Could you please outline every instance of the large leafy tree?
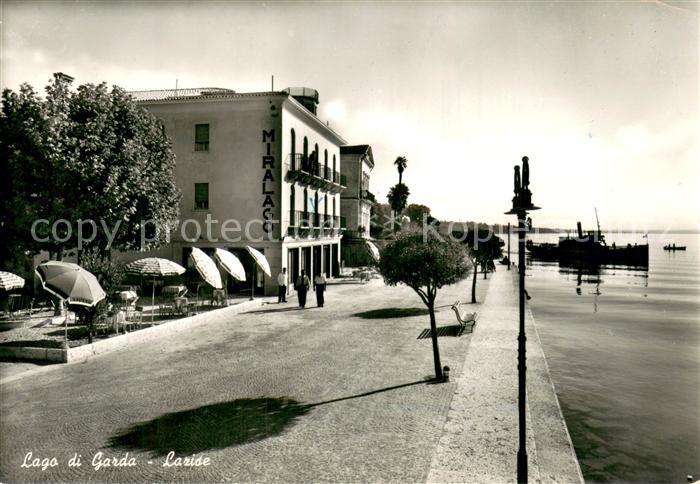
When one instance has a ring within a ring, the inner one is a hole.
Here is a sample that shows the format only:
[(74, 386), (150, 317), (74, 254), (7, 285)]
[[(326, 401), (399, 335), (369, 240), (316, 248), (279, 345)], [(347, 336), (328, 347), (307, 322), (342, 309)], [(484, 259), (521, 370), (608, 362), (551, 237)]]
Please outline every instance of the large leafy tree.
[[(174, 225), (177, 219), (180, 193), (175, 183), (173, 153), (161, 123), (155, 117), (135, 103), (128, 93), (116, 86), (109, 90), (105, 84), (80, 86), (74, 91), (70, 90), (70, 81), (58, 76), (47, 86), (45, 99), (40, 99), (31, 86), (24, 84), (17, 93), (7, 89), (3, 93), (0, 120), (0, 149), (8, 176), (2, 180), (3, 193), (0, 220), (3, 243), (0, 264), (17, 256), (47, 250), (52, 258), (60, 259), (65, 251), (77, 247), (77, 221), (94, 220), (95, 226), (84, 224), (84, 239), (96, 235), (88, 246), (98, 248), (104, 255), (108, 248), (130, 250), (155, 248), (165, 240), (166, 230), (154, 230)], [(36, 225), (37, 239), (31, 236), (32, 223), (44, 218), (50, 223)], [(52, 234), (50, 225), (61, 218), (69, 223), (56, 225), (58, 229)], [(115, 234), (112, 246), (108, 247), (109, 232)], [(147, 239), (142, 240), (142, 226)]]
[(467, 245), (467, 253), (475, 269), (473, 273), (472, 288), (471, 295), (472, 303), (476, 303), (476, 299), (477, 267), (481, 267), (485, 280), (489, 270), (495, 267), (494, 260), (503, 257), (503, 248), (506, 243), (490, 229), (483, 229), (479, 228), (470, 230), (466, 233), (454, 231), (453, 236), (459, 240), (461, 240)]
[(466, 277), (470, 268), (463, 246), (450, 238), (444, 239), (430, 233), (406, 232), (387, 245), (381, 253), (379, 269), (387, 285), (404, 284), (412, 288), (419, 296), (429, 310), (431, 333), (436, 379), (441, 380), (443, 376), (439, 352), (435, 314), (435, 301), (438, 290), (444, 286), (456, 283)]
[(435, 218), (431, 216), (431, 209), (425, 205), (419, 204), (409, 204), (405, 210), (405, 214), (410, 218), (411, 222), (420, 224), (423, 223), (424, 214), (426, 217), (426, 221), (428, 224), (439, 223)]

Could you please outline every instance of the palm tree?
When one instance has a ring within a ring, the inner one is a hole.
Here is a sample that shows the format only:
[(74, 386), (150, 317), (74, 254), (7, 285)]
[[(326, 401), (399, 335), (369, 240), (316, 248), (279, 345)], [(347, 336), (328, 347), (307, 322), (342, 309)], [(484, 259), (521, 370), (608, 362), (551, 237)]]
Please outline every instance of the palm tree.
[(394, 164), (396, 165), (399, 175), (399, 185), (402, 184), (402, 175), (407, 165), (407, 160), (405, 156), (398, 156), (395, 161)]

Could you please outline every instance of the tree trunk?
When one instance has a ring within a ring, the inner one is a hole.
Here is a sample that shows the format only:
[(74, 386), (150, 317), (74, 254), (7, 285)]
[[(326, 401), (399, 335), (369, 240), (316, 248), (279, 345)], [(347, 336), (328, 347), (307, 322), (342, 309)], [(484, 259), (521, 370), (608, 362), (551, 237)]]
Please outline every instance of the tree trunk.
[(484, 276), (483, 279), (487, 280), (488, 265), (486, 265), (482, 268)]
[(440, 360), (439, 350), (438, 343), (438, 339), (435, 316), (434, 311), (434, 301), (430, 299), (428, 306), (430, 317), (431, 333), (431, 337), (433, 350), (435, 370), (436, 380), (440, 382), (443, 378), (442, 368)]
[(477, 279), (478, 265), (474, 264), (473, 269), (474, 273), (473, 273), (472, 294), (472, 303), (476, 303), (476, 285)]

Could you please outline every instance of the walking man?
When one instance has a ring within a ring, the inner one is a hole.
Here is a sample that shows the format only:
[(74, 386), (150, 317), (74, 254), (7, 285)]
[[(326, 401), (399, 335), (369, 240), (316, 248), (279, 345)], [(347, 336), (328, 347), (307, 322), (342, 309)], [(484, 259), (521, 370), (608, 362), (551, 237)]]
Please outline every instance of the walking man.
[(326, 279), (323, 273), (320, 273), (314, 277), (314, 285), (316, 293), (317, 305), (319, 307), (324, 307), (324, 294), (326, 287)]
[(306, 297), (310, 284), (309, 278), (305, 275), (305, 271), (302, 270), (296, 282), (295, 288), (298, 294), (299, 307), (304, 308), (306, 303)]
[(278, 289), (278, 303), (286, 302), (287, 278), (286, 268), (282, 268), (281, 272), (277, 275)]

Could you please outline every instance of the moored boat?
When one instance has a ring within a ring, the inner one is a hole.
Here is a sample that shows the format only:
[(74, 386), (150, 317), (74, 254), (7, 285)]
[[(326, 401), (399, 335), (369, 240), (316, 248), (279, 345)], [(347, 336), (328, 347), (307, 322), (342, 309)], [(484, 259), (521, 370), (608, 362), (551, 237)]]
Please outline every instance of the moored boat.
[(668, 251), (684, 251), (686, 250), (686, 246), (676, 246), (675, 243), (673, 244), (669, 244), (663, 247), (663, 250)]
[(605, 238), (600, 229), (584, 233), (580, 222), (577, 222), (577, 237), (560, 237), (558, 244), (548, 243), (536, 244), (529, 240), (526, 246), (532, 257), (536, 259), (565, 262), (578, 262), (586, 264), (604, 264), (638, 266), (648, 266), (648, 244), (638, 245), (627, 244), (626, 246), (607, 245)]

